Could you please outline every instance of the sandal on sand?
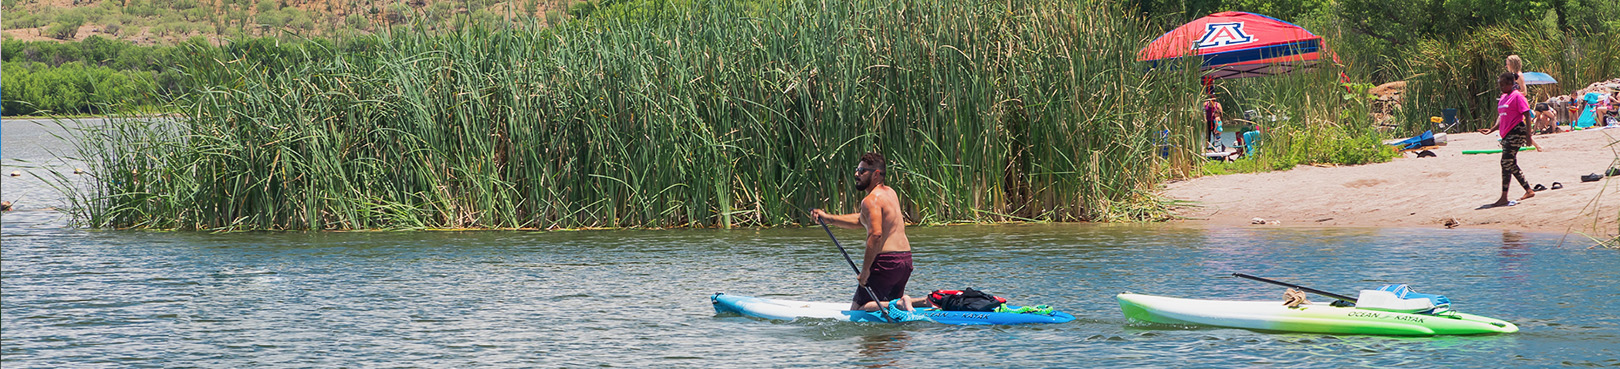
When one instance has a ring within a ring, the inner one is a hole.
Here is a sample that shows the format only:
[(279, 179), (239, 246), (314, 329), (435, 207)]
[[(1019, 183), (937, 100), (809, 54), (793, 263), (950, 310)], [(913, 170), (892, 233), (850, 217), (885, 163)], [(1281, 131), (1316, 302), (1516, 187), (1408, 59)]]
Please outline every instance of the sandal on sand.
[(1546, 187), (1541, 184), (1535, 184), (1537, 185), (1533, 186), (1532, 191), (1534, 191), (1538, 192), (1547, 190), (1547, 187)]
[(1550, 188), (1554, 190), (1563, 188), (1562, 184), (1558, 182), (1553, 182)]

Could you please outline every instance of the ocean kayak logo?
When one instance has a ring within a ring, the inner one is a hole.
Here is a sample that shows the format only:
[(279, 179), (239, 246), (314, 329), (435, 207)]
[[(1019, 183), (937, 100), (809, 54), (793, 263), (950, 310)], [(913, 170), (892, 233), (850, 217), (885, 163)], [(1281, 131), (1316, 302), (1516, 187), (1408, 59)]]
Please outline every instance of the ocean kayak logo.
[(1204, 48), (1228, 46), (1250, 43), (1255, 41), (1254, 37), (1243, 31), (1244, 26), (1244, 22), (1233, 22), (1231, 23), (1212, 23), (1207, 25), (1208, 30), (1204, 36), (1195, 44), (1195, 48)]

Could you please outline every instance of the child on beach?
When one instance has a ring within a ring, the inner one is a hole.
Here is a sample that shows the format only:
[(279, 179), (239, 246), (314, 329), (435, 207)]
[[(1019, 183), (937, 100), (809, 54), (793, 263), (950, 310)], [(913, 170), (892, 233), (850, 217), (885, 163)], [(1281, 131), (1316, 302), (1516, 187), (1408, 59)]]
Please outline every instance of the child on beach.
[(1573, 92), (1568, 96), (1567, 115), (1567, 120), (1570, 124), (1572, 128), (1575, 127), (1581, 113), (1581, 98), (1578, 92)]
[(1520, 148), (1528, 143), (1530, 134), (1528, 121), (1532, 118), (1530, 106), (1522, 93), (1516, 89), (1517, 73), (1505, 72), (1498, 77), (1498, 86), (1502, 94), (1498, 103), (1498, 125), (1493, 129), (1480, 129), (1480, 133), (1489, 134), (1495, 131), (1500, 132), (1502, 151), (1501, 165), (1502, 175), (1501, 197), (1495, 202), (1485, 207), (1508, 206), (1516, 205), (1518, 201), (1508, 201), (1508, 195), (1511, 182), (1515, 178), (1526, 192), (1519, 200), (1523, 200), (1534, 197), (1535, 193), (1524, 177), (1516, 159), (1516, 155)]

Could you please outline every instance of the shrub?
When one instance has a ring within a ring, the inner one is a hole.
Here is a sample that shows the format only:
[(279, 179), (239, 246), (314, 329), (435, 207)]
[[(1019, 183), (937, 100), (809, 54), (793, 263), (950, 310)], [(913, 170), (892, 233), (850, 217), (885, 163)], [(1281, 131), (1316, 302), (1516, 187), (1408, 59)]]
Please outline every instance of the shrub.
[(315, 29), (315, 23), (310, 15), (307, 13), (299, 11), (294, 11), (288, 22), (288, 25), (293, 28), (307, 31)]
[(384, 13), (384, 20), (390, 24), (397, 24), (405, 22), (412, 17), (414, 12), (413, 9), (406, 5), (401, 3), (394, 3), (387, 7)]
[(123, 29), (123, 25), (121, 21), (114, 19), (107, 22), (102, 26), (102, 30), (107, 33), (115, 35), (120, 35)]
[(151, 17), (157, 15), (163, 10), (156, 6), (149, 0), (128, 0), (127, 5), (124, 6), (123, 10), (123, 14), (140, 17)]
[(557, 26), (564, 19), (565, 13), (558, 9), (551, 9), (546, 12), (545, 17), (545, 24), (549, 26)]
[[(113, 10), (110, 9), (105, 6), (91, 6), (87, 7), (77, 7), (70, 10), (71, 11), (84, 17), (84, 18), (87, 23), (96, 24), (102, 23), (104, 18), (110, 15)], [(108, 3), (107, 1), (102, 4)]]
[(257, 15), (256, 19), (259, 27), (265, 27), (274, 29), (284, 27), (287, 22), (287, 18), (282, 11), (271, 11), (269, 12), (262, 12)]
[(351, 29), (364, 30), (369, 28), (369, 20), (361, 14), (355, 13), (347, 16), (345, 22)]
[(79, 62), (71, 62), (53, 67), (41, 63), (27, 62), (16, 63), (7, 62), (2, 66), (6, 71), (1, 77), (7, 93), (0, 97), (0, 109), (7, 115), (64, 114), (97, 114), (108, 113), (102, 108), (109, 105), (136, 104), (153, 104), (157, 102), (150, 93), (154, 87), (150, 73), (137, 71), (120, 71), (98, 66), (88, 66)]
[(168, 22), (160, 25), (154, 28), (154, 33), (158, 34), (165, 37), (174, 36), (183, 36), (188, 34), (193, 30), (189, 22)]
[(211, 22), (216, 18), (210, 9), (198, 7), (200, 8), (194, 8), (181, 11), (182, 20), (193, 22)]
[(454, 15), (455, 11), (454, 5), (448, 2), (438, 2), (424, 10), (424, 19), (431, 23), (435, 23), (443, 21)]
[(582, 19), (588, 17), (600, 7), (596, 0), (585, 0), (569, 5), (567, 12), (569, 15), (576, 19)]
[(8, 15), (0, 19), (0, 25), (3, 25), (3, 29), (33, 28), (32, 23), (35, 16), (32, 14), (23, 14), (19, 15)]
[(84, 21), (83, 16), (75, 13), (71, 13), (58, 17), (57, 23), (55, 23), (48, 28), (47, 33), (50, 37), (58, 39), (67, 40), (75, 39), (79, 28), (83, 25)]

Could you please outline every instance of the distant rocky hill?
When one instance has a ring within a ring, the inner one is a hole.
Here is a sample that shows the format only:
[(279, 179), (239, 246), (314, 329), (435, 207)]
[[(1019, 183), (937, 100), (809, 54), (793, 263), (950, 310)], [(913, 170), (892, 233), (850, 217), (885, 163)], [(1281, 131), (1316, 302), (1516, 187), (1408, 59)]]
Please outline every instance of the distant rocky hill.
[(590, 5), (607, 0), (236, 0), (3, 0), (0, 9), (3, 13), (4, 38), (23, 40), (80, 40), (93, 35), (131, 41), (142, 45), (169, 44), (195, 37), (213, 39), (277, 35), (327, 36), (355, 32), (373, 32), (387, 26), (419, 20), (431, 26), (452, 22), (460, 16), (483, 20), (516, 19), (530, 16), (548, 25), (568, 16), (565, 10), (571, 5)]

